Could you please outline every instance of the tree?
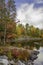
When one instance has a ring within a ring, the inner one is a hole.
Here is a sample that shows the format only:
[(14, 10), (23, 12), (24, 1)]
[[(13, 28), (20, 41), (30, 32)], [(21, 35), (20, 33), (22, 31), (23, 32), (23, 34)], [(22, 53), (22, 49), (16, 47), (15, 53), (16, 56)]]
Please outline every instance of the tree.
[[(0, 0), (0, 23), (2, 25), (3, 24), (3, 26), (0, 27), (1, 29), (0, 31), (4, 32), (3, 39), (4, 39), (4, 45), (6, 43), (6, 35), (8, 33), (7, 25), (9, 25), (11, 23), (14, 24), (13, 26), (15, 27), (17, 25), (15, 24), (15, 19), (16, 19), (16, 7), (15, 7), (15, 1), (14, 0), (8, 0), (8, 2), (6, 2), (6, 0)], [(14, 28), (10, 30), (13, 31), (12, 35), (14, 33)], [(4, 31), (2, 31), (2, 28)], [(8, 23), (9, 22), (9, 24)], [(14, 25), (15, 25), (15, 26)], [(4, 28), (4, 29), (3, 28)]]
[(16, 14), (16, 10), (15, 1), (13, 0), (8, 0), (7, 5), (8, 3), (8, 10), (9, 16), (11, 19), (15, 21)]
[(41, 29), (41, 32), (40, 37), (42, 37), (43, 39), (43, 29)]
[(18, 36), (22, 36), (25, 35), (25, 29), (23, 25), (22, 24), (18, 24), (16, 28), (17, 34)]
[(29, 35), (29, 24), (28, 23), (25, 25), (26, 29), (26, 34)]

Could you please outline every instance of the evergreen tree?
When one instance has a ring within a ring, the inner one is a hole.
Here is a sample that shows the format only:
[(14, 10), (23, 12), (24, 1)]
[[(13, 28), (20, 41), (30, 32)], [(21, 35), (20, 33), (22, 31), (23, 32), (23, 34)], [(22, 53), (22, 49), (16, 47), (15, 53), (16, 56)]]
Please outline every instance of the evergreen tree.
[(7, 2), (8, 6), (8, 9), (10, 16), (11, 19), (15, 20), (16, 14), (16, 10), (15, 1), (13, 0), (8, 0), (8, 4)]

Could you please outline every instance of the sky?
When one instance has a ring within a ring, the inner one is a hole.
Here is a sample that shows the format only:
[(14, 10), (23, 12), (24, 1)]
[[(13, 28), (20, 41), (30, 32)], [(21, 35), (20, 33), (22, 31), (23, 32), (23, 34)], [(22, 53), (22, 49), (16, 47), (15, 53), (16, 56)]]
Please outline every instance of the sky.
[(39, 27), (41, 29), (42, 28), (43, 30), (43, 0), (15, 0), (16, 7), (17, 11), (17, 19), (21, 20), (20, 21), (20, 24), (21, 22), (24, 26), (27, 22), (29, 25), (34, 25), (35, 27)]

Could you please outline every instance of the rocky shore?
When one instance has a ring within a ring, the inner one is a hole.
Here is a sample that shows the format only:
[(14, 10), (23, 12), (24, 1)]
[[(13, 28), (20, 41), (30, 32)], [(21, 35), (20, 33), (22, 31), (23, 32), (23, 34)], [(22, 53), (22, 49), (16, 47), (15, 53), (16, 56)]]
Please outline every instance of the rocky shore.
[(16, 65), (34, 65), (34, 62), (33, 64), (34, 60), (35, 60), (39, 57), (37, 56), (39, 53), (39, 51), (33, 51), (30, 57), (30, 60), (26, 61), (22, 61), (18, 60), (15, 64)]
[[(16, 61), (15, 59), (11, 60), (13, 59), (9, 60), (8, 59), (6, 56), (0, 56), (0, 63), (3, 63), (4, 61), (4, 65), (9, 65), (7, 64), (14, 65), (34, 65), (33, 61), (34, 63), (34, 59), (35, 60), (39, 57), (37, 56), (39, 53), (39, 51), (35, 51), (31, 52), (31, 53), (30, 57), (28, 61), (18, 60)], [(5, 61), (6, 61), (6, 62), (5, 63)]]

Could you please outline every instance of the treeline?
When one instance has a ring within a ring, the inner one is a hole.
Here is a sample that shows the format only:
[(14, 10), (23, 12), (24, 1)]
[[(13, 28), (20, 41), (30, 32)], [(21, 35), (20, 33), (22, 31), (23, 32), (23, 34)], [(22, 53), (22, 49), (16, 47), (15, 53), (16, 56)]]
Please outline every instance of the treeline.
[(24, 27), (22, 24), (18, 24), (16, 27), (16, 32), (19, 38), (19, 36), (26, 36), (35, 37), (39, 37), (43, 38), (43, 29), (41, 29), (37, 28), (32, 25), (30, 25), (27, 23)]

